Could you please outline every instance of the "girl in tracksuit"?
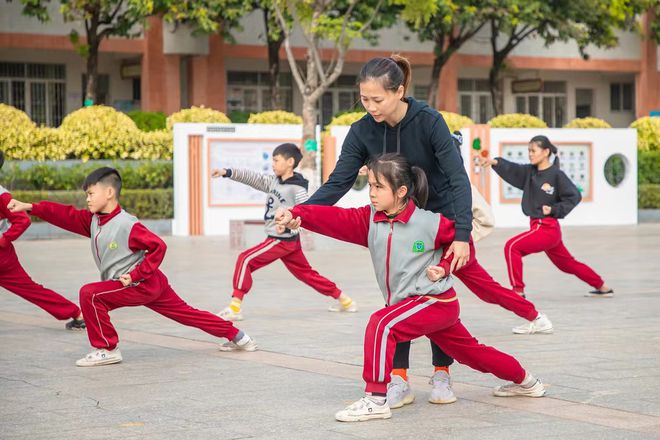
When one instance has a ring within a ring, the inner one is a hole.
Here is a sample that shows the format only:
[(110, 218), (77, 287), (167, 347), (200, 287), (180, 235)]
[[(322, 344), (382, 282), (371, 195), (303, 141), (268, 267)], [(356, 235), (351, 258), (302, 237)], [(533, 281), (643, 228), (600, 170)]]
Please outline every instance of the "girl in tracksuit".
[[(41, 308), (59, 320), (71, 319), (64, 325), (67, 330), (81, 330), (85, 328), (85, 323), (80, 309), (76, 304), (54, 291), (36, 283), (27, 273), (22, 266), (12, 243), (30, 226), (30, 219), (24, 212), (13, 213), (7, 207), (12, 199), (11, 193), (0, 185), (0, 286), (34, 304)], [(4, 163), (4, 154), (0, 150), (0, 170)]]
[(545, 393), (544, 385), (523, 369), (516, 359), (491, 347), (480, 344), (463, 326), (459, 318), (459, 307), (452, 278), (448, 276), (449, 262), (441, 256), (455, 238), (454, 222), (441, 215), (419, 208), (425, 205), (428, 192), (427, 180), (422, 169), (411, 166), (404, 157), (393, 154), (387, 154), (369, 163), (369, 177), (371, 206), (349, 209), (329, 206), (299, 205), (288, 211), (282, 210), (276, 215), (279, 227), (297, 228), (302, 225), (307, 229), (338, 239), (369, 247), (379, 286), (383, 294), (386, 306), (371, 316), (365, 333), (363, 377), (366, 383), (366, 396), (336, 414), (338, 421), (358, 421), (392, 417), (386, 398), (396, 344), (425, 335), (458, 361), (479, 371), (491, 373), (513, 383), (495, 388), (494, 395), (503, 397), (516, 396), (542, 397)]
[(489, 166), (508, 183), (523, 191), (522, 208), (524, 214), (530, 217), (530, 230), (511, 238), (505, 245), (505, 254), (510, 282), (514, 290), (523, 294), (524, 289), (522, 257), (543, 251), (561, 271), (575, 275), (595, 289), (586, 296), (603, 297), (613, 297), (613, 291), (595, 271), (585, 264), (576, 260), (569, 252), (563, 243), (558, 219), (564, 218), (581, 200), (581, 196), (577, 188), (560, 168), (556, 145), (552, 144), (546, 136), (536, 136), (531, 139), (528, 147), (530, 164), (524, 165), (514, 163), (499, 157), (483, 161), (482, 165)]

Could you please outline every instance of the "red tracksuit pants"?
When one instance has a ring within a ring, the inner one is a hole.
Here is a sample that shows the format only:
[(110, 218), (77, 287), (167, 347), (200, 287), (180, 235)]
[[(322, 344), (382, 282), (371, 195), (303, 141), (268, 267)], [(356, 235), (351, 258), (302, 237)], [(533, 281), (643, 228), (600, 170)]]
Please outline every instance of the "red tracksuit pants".
[(114, 349), (118, 343), (118, 335), (110, 320), (109, 312), (117, 308), (143, 305), (164, 316), (182, 324), (197, 328), (217, 337), (222, 337), (231, 340), (236, 336), (239, 330), (229, 321), (224, 320), (213, 313), (196, 309), (190, 306), (179, 297), (169, 284), (165, 275), (158, 271), (149, 278), (132, 286), (123, 286), (121, 282), (115, 280), (92, 283), (83, 286), (80, 291), (80, 302), (86, 322), (88, 335), (91, 345), (96, 348)]
[(535, 308), (534, 304), (529, 301), (510, 289), (504, 287), (492, 278), (488, 272), (480, 265), (476, 258), (476, 250), (472, 242), (470, 242), (470, 251), (473, 256), (470, 262), (461, 268), (455, 271), (454, 275), (471, 291), (483, 301), (492, 304), (496, 304), (529, 321), (533, 320), (538, 316), (538, 312)]
[(57, 319), (62, 320), (70, 318), (77, 318), (80, 314), (80, 308), (74, 303), (52, 290), (48, 289), (32, 280), (22, 267), (16, 254), (14, 247), (10, 244), (7, 248), (0, 249), (0, 286), (43, 309)]
[(504, 249), (508, 270), (508, 275), (513, 289), (520, 292), (524, 292), (523, 269), (522, 258), (527, 255), (543, 251), (559, 270), (574, 275), (597, 290), (604, 284), (603, 279), (587, 265), (576, 260), (569, 252), (562, 241), (561, 228), (556, 218), (547, 217), (542, 219), (530, 219), (530, 230), (526, 232), (513, 237), (507, 241)]
[(491, 347), (479, 343), (459, 321), (459, 304), (455, 296), (455, 292), (451, 291), (438, 298), (423, 296), (411, 297), (395, 305), (380, 309), (371, 316), (365, 333), (363, 378), (366, 383), (366, 392), (386, 393), (391, 373), (394, 354), (397, 343), (412, 340), (421, 336), (427, 336), (443, 350), (459, 362), (484, 373), (491, 373), (502, 379), (518, 383), (524, 380), (526, 372), (516, 359)]
[(234, 291), (232, 296), (241, 299), (248, 293), (253, 284), (252, 273), (276, 260), (281, 259), (287, 269), (298, 279), (316, 290), (322, 294), (336, 299), (341, 295), (341, 291), (333, 282), (322, 276), (310, 266), (301, 248), (300, 240), (286, 241), (268, 237), (264, 242), (241, 253), (237, 259), (234, 273), (233, 284)]

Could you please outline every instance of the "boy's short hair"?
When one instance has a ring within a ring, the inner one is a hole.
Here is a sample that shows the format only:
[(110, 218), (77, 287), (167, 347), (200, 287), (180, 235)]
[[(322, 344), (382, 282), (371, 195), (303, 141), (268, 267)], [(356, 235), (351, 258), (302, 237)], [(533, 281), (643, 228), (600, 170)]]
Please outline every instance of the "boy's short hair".
[(294, 164), (293, 168), (295, 169), (298, 165), (302, 159), (303, 155), (298, 146), (292, 143), (285, 143), (276, 147), (273, 152), (273, 157), (278, 155), (284, 157), (285, 159), (294, 158)]
[(4, 153), (1, 149), (0, 152), (0, 168), (1, 170), (4, 164)]
[(99, 183), (112, 187), (115, 191), (117, 197), (119, 197), (122, 186), (122, 182), (120, 174), (116, 169), (109, 167), (103, 167), (95, 170), (87, 176), (83, 184), (83, 190), (86, 191), (89, 187)]

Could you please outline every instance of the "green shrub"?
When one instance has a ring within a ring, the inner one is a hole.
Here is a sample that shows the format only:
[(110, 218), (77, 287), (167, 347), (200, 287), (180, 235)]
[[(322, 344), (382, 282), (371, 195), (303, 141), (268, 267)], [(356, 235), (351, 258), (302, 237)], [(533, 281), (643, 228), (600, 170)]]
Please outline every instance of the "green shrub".
[[(147, 190), (143, 189), (133, 190), (122, 190), (120, 201), (122, 208), (131, 214), (141, 219), (168, 219), (173, 218), (173, 189), (153, 189)], [(73, 205), (82, 209), (86, 208), (85, 194), (82, 190), (72, 191), (20, 191), (12, 191), (12, 196), (19, 200), (27, 202), (36, 202), (44, 200)], [(36, 222), (41, 221), (37, 218), (32, 216), (32, 220)]]
[(219, 111), (201, 106), (199, 107), (193, 106), (190, 108), (181, 110), (170, 115), (167, 119), (166, 126), (168, 130), (172, 130), (174, 123), (231, 123), (230, 119), (223, 113)]
[(228, 114), (228, 116), (232, 123), (247, 123), (251, 113), (246, 111), (242, 111), (234, 110)]
[(564, 128), (578, 128), (582, 129), (595, 128), (612, 128), (610, 124), (603, 120), (598, 118), (590, 117), (586, 117), (584, 118), (578, 118), (574, 119), (565, 125)]
[(660, 184), (660, 150), (656, 150), (652, 151), (638, 151), (638, 180), (640, 184)]
[(470, 126), (475, 124), (471, 118), (455, 113), (444, 111), (440, 111), (448, 127), (450, 132), (459, 131), (463, 128)]
[(162, 112), (148, 112), (136, 110), (126, 113), (135, 123), (138, 128), (143, 131), (149, 132), (158, 130), (162, 130), (166, 128), (166, 115)]
[(146, 189), (169, 188), (173, 187), (173, 167), (172, 162), (162, 162), (146, 161), (141, 163), (82, 163), (71, 165), (48, 163), (39, 163), (23, 169), (16, 163), (8, 162), (0, 173), (0, 181), (2, 185), (11, 191), (18, 190), (38, 190), (43, 191), (54, 190), (79, 190), (86, 176), (93, 170), (102, 166), (111, 166), (117, 169), (122, 176), (123, 188), (128, 189)]
[(299, 116), (293, 113), (280, 110), (276, 110), (274, 111), (267, 111), (250, 115), (248, 119), (247, 123), (252, 124), (302, 124), (302, 117)]
[(30, 147), (36, 126), (30, 119), (26, 113), (11, 106), (0, 103), (0, 150), (3, 150), (8, 159), (20, 158), (24, 152), (28, 150)]
[(660, 209), (660, 184), (640, 184), (638, 190), (638, 209)]
[(651, 151), (660, 150), (660, 117), (642, 117), (633, 122), (629, 127), (637, 129), (638, 141), (638, 151)]
[(534, 116), (527, 114), (514, 113), (512, 114), (505, 114), (494, 117), (487, 123), (492, 128), (547, 128), (547, 124), (542, 120)]

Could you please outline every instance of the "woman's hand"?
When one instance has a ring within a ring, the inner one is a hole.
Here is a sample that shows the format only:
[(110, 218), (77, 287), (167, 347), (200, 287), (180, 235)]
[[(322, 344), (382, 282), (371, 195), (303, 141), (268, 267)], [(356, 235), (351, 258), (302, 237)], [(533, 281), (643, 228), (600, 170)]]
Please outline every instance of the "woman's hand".
[(469, 260), (470, 254), (469, 242), (454, 241), (450, 246), (447, 253), (446, 252), (445, 258), (449, 258), (453, 254), (453, 259), (450, 264), (450, 273), (454, 273), (454, 271), (459, 269), (466, 265)]

